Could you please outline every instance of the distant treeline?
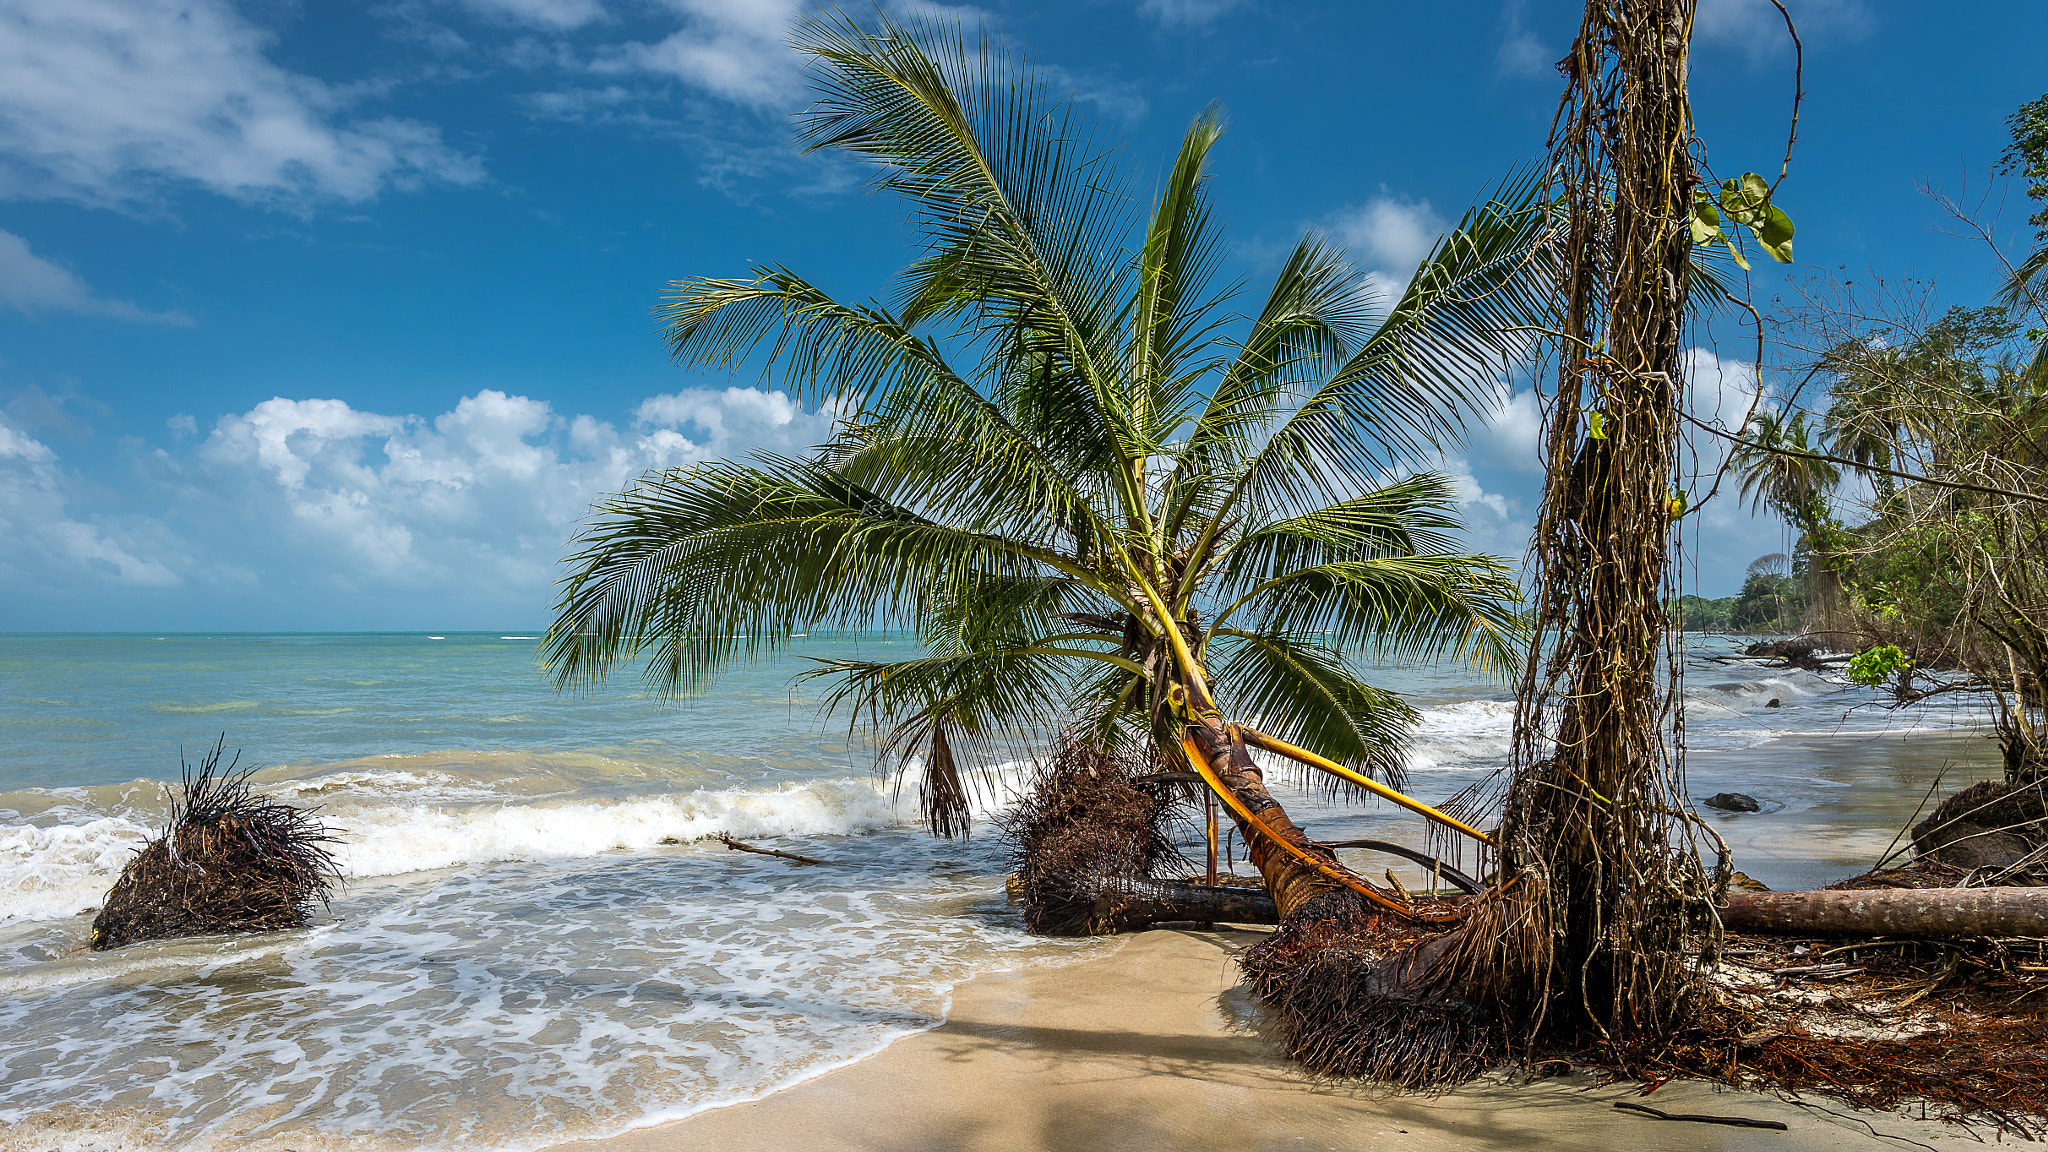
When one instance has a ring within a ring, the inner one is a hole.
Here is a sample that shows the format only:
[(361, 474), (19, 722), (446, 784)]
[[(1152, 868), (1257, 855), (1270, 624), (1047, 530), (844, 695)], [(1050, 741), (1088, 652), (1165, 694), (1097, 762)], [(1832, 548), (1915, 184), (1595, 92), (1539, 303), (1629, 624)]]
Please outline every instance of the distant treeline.
[(1795, 576), (1762, 572), (1751, 572), (1738, 595), (1718, 598), (1684, 595), (1674, 604), (1667, 603), (1674, 627), (1684, 631), (1710, 632), (1782, 633), (1799, 631), (1808, 599)]

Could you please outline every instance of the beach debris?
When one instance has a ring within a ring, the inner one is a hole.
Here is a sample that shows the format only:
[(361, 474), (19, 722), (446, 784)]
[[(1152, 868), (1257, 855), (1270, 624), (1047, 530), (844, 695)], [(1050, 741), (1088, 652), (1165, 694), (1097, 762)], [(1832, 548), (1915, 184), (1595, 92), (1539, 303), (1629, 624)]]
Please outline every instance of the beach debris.
[(1644, 1114), (1659, 1120), (1704, 1123), (1784, 1131), (1789, 1130), (1787, 1123), (1771, 1120), (1760, 1120), (1742, 1117), (1668, 1113), (1648, 1106), (1625, 1102), (1614, 1102), (1613, 1107), (1618, 1110), (1625, 1110)]
[(1729, 930), (1749, 932), (1863, 934), (1925, 937), (2048, 936), (2048, 887), (1978, 887), (1974, 888), (1866, 888), (1778, 892), (1730, 892), (1719, 916)]
[(256, 768), (239, 766), (240, 752), (223, 769), (224, 733), (195, 769), (181, 757), (182, 788), (165, 830), (132, 857), (103, 902), (90, 933), (89, 946), (99, 951), (153, 939), (304, 927), (315, 902), (324, 905), (340, 876), (327, 845), (336, 840), (310, 810), (256, 796), (249, 781)]
[[(1191, 865), (1172, 848), (1164, 826), (1175, 791), (1190, 788), (1185, 782), (1162, 778), (1166, 767), (1149, 759), (1106, 751), (1083, 739), (1066, 739), (1041, 767), (1028, 794), (1000, 820), (1013, 849), (1017, 897), (1023, 906), (1027, 931), (1059, 936), (1115, 934), (1143, 926), (1170, 912), (1176, 890), (1196, 899), (1188, 885), (1172, 891), (1156, 882), (1153, 872), (1162, 865), (1191, 873)], [(1234, 919), (1213, 909), (1185, 917), (1192, 920)]]
[(1729, 884), (1731, 888), (1744, 891), (1761, 892), (1771, 891), (1769, 886), (1749, 876), (1738, 869), (1731, 874)]
[[(1863, 1108), (1888, 1111), (1911, 1105), (1924, 1118), (1989, 1124), (2033, 1140), (2048, 1134), (2048, 983), (2029, 970), (2048, 967), (2048, 940), (2006, 937), (1934, 939), (1882, 938), (1825, 947), (1818, 941), (1729, 934), (1711, 973), (1711, 994), (1691, 1023), (1651, 1060), (1615, 1072), (1648, 1081), (1688, 1074), (1743, 1088), (1832, 1095)], [(1853, 965), (1827, 962), (1854, 955)]]
[(1796, 637), (1782, 640), (1758, 642), (1744, 649), (1743, 656), (1778, 660), (1782, 662), (1774, 667), (1799, 669), (1818, 672), (1846, 662), (1853, 657), (1853, 653), (1832, 652), (1819, 640), (1809, 637)]
[(831, 862), (815, 858), (754, 846), (722, 833), (709, 837), (722, 843), (729, 849), (784, 859), (805, 865), (825, 865)]
[(1702, 802), (1709, 807), (1732, 812), (1758, 812), (1761, 806), (1756, 799), (1746, 794), (1729, 792), (1724, 792), (1713, 795)]
[(1921, 858), (1960, 868), (2010, 869), (2036, 858), (2048, 870), (2048, 806), (2042, 781), (2020, 784), (1983, 780), (1945, 799), (1929, 818), (1912, 828), (1915, 851)]

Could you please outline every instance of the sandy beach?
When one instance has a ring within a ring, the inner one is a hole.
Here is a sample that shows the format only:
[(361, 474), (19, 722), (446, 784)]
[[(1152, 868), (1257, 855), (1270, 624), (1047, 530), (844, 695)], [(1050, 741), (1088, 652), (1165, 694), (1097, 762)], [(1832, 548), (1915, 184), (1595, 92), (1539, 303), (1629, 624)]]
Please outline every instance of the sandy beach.
[[(900, 1041), (877, 1055), (772, 1095), (607, 1139), (558, 1145), (553, 1152), (674, 1152), (704, 1148), (990, 1152), (1181, 1149), (1495, 1150), (1549, 1148), (1714, 1152), (1755, 1149), (1850, 1149), (1977, 1144), (1977, 1137), (1956, 1127), (1856, 1111), (1822, 1097), (1799, 1103), (1691, 1082), (1669, 1083), (1644, 1100), (1637, 1085), (1602, 1086), (1589, 1074), (1527, 1082), (1500, 1076), (1436, 1097), (1397, 1095), (1352, 1084), (1315, 1081), (1274, 1057), (1232, 960), (1258, 937), (1257, 929), (1209, 933), (1162, 930), (1135, 934), (1114, 954), (1078, 964), (982, 976), (959, 986), (944, 1025)], [(1783, 1121), (1788, 1132), (1660, 1120), (1613, 1109), (1619, 1099), (1672, 1111)]]

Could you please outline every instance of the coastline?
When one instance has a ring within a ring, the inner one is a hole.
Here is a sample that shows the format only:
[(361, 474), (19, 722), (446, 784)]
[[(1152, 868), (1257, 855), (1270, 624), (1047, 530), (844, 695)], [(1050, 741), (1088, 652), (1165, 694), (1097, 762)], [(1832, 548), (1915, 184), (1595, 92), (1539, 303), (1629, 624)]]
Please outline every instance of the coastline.
[(708, 1110), (607, 1138), (551, 1145), (549, 1152), (671, 1152), (710, 1147), (878, 1152), (1080, 1152), (1097, 1149), (1364, 1149), (1491, 1152), (1539, 1147), (1686, 1152), (1898, 1148), (1904, 1140), (1935, 1148), (1981, 1141), (1965, 1129), (1855, 1110), (1823, 1097), (1800, 1103), (1700, 1082), (1667, 1083), (1645, 1102), (1667, 1112), (1744, 1116), (1784, 1122), (1786, 1132), (1664, 1121), (1613, 1109), (1615, 1101), (1640, 1101), (1640, 1086), (1603, 1086), (1589, 1073), (1531, 1081), (1498, 1074), (1439, 1096), (1402, 1095), (1367, 1086), (1313, 1079), (1274, 1056), (1233, 960), (1262, 930), (1225, 928), (1216, 932), (1156, 930), (1134, 934), (1116, 953), (1076, 963), (980, 975), (956, 987), (945, 1023), (762, 1098)]

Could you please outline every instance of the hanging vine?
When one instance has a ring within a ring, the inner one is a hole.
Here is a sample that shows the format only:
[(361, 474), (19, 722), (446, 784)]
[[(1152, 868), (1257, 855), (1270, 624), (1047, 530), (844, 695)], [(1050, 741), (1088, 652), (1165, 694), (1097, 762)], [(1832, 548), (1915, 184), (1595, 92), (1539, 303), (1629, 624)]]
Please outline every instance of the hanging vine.
[[(1662, 606), (1676, 595), (1671, 530), (1686, 506), (1677, 483), (1682, 339), (1695, 243), (1708, 243), (1698, 187), (1694, 131), (1685, 82), (1694, 0), (1592, 0), (1564, 70), (1568, 84), (1550, 138), (1551, 180), (1559, 221), (1557, 377), (1543, 447), (1548, 478), (1531, 548), (1535, 642), (1519, 691), (1512, 771), (1498, 844), (1504, 891), (1450, 939), (1433, 972), (1439, 985), (1471, 1002), (1496, 1006), (1512, 1040), (1563, 1035), (1606, 1041), (1624, 1051), (1664, 1034), (1697, 1004), (1697, 968), (1686, 956), (1689, 933), (1710, 919), (1715, 882), (1702, 865), (1684, 807), (1678, 659)], [(1789, 229), (1737, 181), (1730, 202), (1765, 243), (1789, 244)]]

